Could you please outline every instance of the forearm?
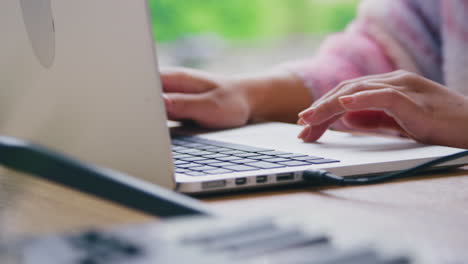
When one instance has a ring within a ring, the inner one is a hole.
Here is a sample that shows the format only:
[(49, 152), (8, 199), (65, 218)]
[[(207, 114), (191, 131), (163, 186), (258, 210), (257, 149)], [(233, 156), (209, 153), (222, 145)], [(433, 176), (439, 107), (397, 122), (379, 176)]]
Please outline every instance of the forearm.
[(294, 123), (297, 122), (297, 117), (298, 113), (306, 108), (313, 102), (313, 98), (309, 90), (304, 84), (303, 79), (293, 72), (284, 67), (279, 67), (269, 71), (252, 76), (244, 76), (237, 78), (238, 85), (248, 100), (248, 104), (250, 108), (250, 120), (255, 122), (262, 121), (277, 121)]
[(288, 63), (267, 72), (253, 76), (242, 77), (238, 78), (245, 90), (251, 106), (251, 119), (256, 120), (274, 120), (290, 122), (297, 122), (297, 114), (312, 104), (314, 100), (319, 98), (341, 82), (363, 76), (391, 72), (397, 68), (392, 59), (388, 56), (387, 51), (380, 43), (366, 32), (367, 26), (366, 21), (357, 20), (344, 32), (336, 34), (328, 38), (322, 45), (315, 56), (299, 61)]

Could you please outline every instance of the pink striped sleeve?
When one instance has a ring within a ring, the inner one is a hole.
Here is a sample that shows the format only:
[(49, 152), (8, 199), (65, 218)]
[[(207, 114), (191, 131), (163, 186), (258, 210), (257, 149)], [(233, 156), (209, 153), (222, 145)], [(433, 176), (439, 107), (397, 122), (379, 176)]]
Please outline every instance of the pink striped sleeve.
[(396, 67), (390, 58), (386, 55), (384, 50), (379, 43), (366, 33), (366, 26), (368, 22), (362, 20), (358, 20), (352, 23), (345, 32), (335, 34), (327, 38), (319, 50), (315, 57), (309, 60), (305, 60), (291, 63), (287, 66), (304, 79), (307, 87), (311, 89), (311, 92), (314, 98), (319, 98), (341, 82), (347, 80), (367, 75), (378, 74), (393, 71)]

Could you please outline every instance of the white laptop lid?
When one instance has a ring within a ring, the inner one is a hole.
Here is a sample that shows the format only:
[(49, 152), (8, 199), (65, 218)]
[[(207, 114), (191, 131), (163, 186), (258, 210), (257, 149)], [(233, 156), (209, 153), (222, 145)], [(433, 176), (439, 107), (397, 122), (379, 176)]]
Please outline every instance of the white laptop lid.
[(0, 50), (0, 133), (33, 141), (91, 163), (125, 172), (168, 188), (174, 188), (173, 172), (165, 110), (163, 106), (146, 0), (1, 0), (0, 5), (0, 31), (1, 35)]

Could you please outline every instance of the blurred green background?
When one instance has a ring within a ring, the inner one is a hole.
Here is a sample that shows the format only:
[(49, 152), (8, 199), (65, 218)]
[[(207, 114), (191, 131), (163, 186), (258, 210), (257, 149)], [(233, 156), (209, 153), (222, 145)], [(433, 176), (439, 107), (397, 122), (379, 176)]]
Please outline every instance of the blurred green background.
[(175, 40), (187, 34), (192, 35), (203, 33), (214, 33), (230, 41), (278, 37), (294, 33), (301, 33), (322, 34), (341, 30), (354, 17), (358, 0), (150, 0), (150, 6), (156, 38), (159, 42), (163, 42)]
[(275, 65), (294, 60), (302, 59), (313, 56), (324, 37), (329, 33), (343, 30), (349, 22), (355, 17), (358, 0), (149, 0), (155, 39), (157, 41), (158, 59), (161, 67), (179, 66), (197, 68), (203, 70), (230, 74), (249, 73), (267, 68)]

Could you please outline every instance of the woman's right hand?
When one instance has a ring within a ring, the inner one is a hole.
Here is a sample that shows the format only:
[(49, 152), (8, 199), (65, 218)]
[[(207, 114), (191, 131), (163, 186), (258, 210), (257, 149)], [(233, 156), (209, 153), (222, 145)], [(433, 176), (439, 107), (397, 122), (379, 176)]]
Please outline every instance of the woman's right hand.
[(343, 83), (315, 102), (311, 107), (300, 114), (301, 122), (306, 126), (299, 137), (308, 142), (314, 142), (319, 139), (328, 127), (337, 120), (342, 118), (349, 128), (369, 131), (379, 129), (394, 131), (425, 144), (440, 145), (462, 148), (468, 148), (468, 138), (465, 133), (468, 129), (468, 97), (447, 87), (416, 74), (404, 71), (396, 71), (390, 73), (363, 77)]
[(304, 86), (303, 81), (293, 73), (283, 68), (277, 68), (266, 72), (245, 76), (222, 76), (185, 68), (171, 68), (161, 70), (161, 77), (168, 118), (175, 121), (192, 121), (203, 127), (217, 129), (236, 127), (244, 125), (250, 120), (259, 121), (271, 121), (296, 122), (298, 113), (313, 102), (309, 92)]

